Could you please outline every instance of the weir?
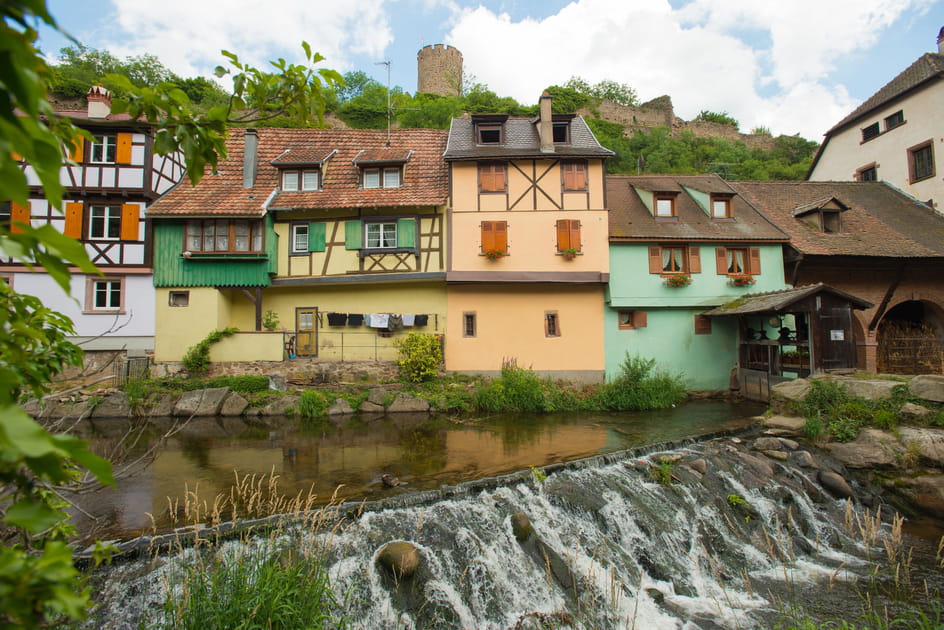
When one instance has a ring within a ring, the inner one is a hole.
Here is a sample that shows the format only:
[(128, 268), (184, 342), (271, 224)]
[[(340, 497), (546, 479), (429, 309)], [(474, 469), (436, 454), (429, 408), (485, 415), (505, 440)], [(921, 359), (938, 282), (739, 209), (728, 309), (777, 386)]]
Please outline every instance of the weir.
[[(852, 482), (858, 499), (850, 503), (830, 497), (818, 484), (816, 470), (834, 465), (823, 458), (804, 468), (791, 457), (780, 462), (750, 450), (748, 438), (722, 437), (666, 450), (626, 451), (558, 467), (549, 474), (511, 475), (501, 483), (466, 488), (447, 499), (424, 492), (426, 503), (406, 495), (322, 530), (291, 524), (277, 535), (225, 543), (218, 552), (230, 558), (240, 553), (319, 549), (340, 602), (335, 614), (357, 628), (771, 628), (791, 606), (801, 605), (828, 619), (852, 615), (861, 602), (856, 592), (886, 560), (882, 545), (891, 528), (873, 518), (878, 499)], [(150, 564), (147, 560), (119, 564), (103, 575), (99, 627), (132, 628), (158, 620), (167, 583), (201, 552), (188, 549)], [(416, 574), (398, 580), (377, 564), (378, 553), (389, 541), (408, 541), (419, 551), (420, 563)], [(907, 544), (920, 546), (910, 571), (908, 588), (914, 591), (941, 587), (933, 550), (923, 540), (911, 539)], [(521, 541), (511, 523), (525, 514), (533, 531)]]

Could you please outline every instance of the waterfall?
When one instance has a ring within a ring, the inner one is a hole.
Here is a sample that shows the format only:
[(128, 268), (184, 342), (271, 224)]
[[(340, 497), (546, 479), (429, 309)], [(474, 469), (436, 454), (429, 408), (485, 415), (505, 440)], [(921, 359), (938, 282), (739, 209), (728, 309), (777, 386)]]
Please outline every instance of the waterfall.
[[(671, 629), (771, 627), (785, 606), (828, 604), (835, 617), (856, 606), (855, 581), (867, 575), (878, 540), (869, 547), (845, 530), (846, 505), (819, 489), (814, 470), (752, 452), (741, 439), (721, 438), (666, 452), (609, 456), (603, 461), (560, 467), (544, 479), (539, 475), (418, 505), (408, 499), (402, 505), (367, 511), (326, 531), (294, 526), (283, 532), (280, 544), (321, 547), (334, 590), (342, 600), (339, 611), (357, 628), (384, 629), (405, 628), (520, 629), (545, 627)], [(184, 551), (153, 570), (142, 562), (112, 569), (101, 594), (103, 627), (135, 627), (135, 617), (153, 617), (163, 597), (162, 583), (195, 552)], [(395, 539), (410, 542), (420, 551), (420, 568), (412, 577), (396, 580), (376, 564), (378, 551)], [(511, 521), (518, 512), (526, 515), (534, 531), (523, 543), (516, 538)]]

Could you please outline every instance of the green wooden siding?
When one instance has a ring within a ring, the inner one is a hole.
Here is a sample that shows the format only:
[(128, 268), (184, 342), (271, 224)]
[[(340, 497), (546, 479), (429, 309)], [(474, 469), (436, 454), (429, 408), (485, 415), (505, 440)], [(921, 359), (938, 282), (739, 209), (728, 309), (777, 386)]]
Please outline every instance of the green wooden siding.
[(265, 238), (266, 257), (242, 258), (237, 255), (215, 260), (186, 259), (182, 257), (184, 238), (184, 223), (176, 221), (153, 221), (154, 255), (154, 270), (153, 279), (155, 287), (199, 287), (203, 286), (256, 287), (271, 285), (270, 273), (276, 272), (277, 237), (272, 229), (272, 220), (267, 220)]

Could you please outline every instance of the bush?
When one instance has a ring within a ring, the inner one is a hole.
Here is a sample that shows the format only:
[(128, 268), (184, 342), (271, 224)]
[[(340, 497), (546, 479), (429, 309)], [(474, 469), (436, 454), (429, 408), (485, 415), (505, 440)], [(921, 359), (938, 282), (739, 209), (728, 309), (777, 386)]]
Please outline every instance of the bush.
[(320, 418), (324, 416), (328, 407), (327, 399), (319, 392), (314, 390), (307, 390), (302, 393), (300, 397), (298, 407), (300, 415), (310, 419)]
[(883, 409), (875, 410), (872, 420), (872, 424), (878, 428), (887, 430), (894, 429), (898, 423), (898, 415), (893, 411)]
[(837, 382), (825, 380), (812, 380), (811, 387), (800, 407), (801, 414), (807, 418), (823, 416), (832, 416), (835, 407), (850, 401), (851, 397)]
[(859, 423), (852, 419), (846, 418), (837, 418), (828, 423), (827, 428), (830, 434), (837, 442), (850, 442), (856, 439), (860, 427)]
[(807, 418), (804, 427), (804, 433), (807, 438), (811, 439), (815, 439), (821, 435), (824, 430), (824, 426), (822, 421), (818, 416), (813, 418)]
[(593, 400), (593, 405), (598, 408), (616, 411), (645, 410), (668, 408), (686, 398), (686, 391), (680, 374), (673, 374), (661, 369), (656, 369), (656, 359), (647, 359), (637, 356), (630, 356), (628, 352), (621, 366), (621, 373), (613, 381), (603, 384)]
[(474, 404), (479, 410), (491, 412), (515, 411), (520, 412), (545, 412), (555, 410), (545, 390), (550, 390), (552, 386), (549, 381), (544, 381), (529, 369), (507, 365), (502, 367), (501, 377), (491, 380), (474, 394)]
[(431, 380), (438, 375), (439, 369), (443, 359), (441, 343), (439, 337), (435, 334), (410, 332), (406, 337), (395, 340), (395, 344), (399, 351), (400, 357), (397, 362), (401, 377), (410, 382), (421, 382)]
[(233, 326), (222, 330), (213, 331), (204, 339), (188, 349), (182, 360), (184, 367), (191, 373), (204, 373), (208, 370), (210, 361), (209, 356), (210, 346), (218, 342), (224, 338), (231, 336), (239, 330)]

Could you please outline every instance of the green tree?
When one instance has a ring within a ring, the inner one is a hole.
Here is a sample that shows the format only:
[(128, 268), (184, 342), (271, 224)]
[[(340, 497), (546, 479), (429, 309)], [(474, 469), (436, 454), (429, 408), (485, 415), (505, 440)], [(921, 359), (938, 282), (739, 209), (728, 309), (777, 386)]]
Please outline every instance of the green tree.
[(734, 126), (736, 130), (739, 128), (739, 124), (737, 120), (732, 117), (726, 112), (715, 112), (707, 110), (701, 110), (694, 120), (699, 121), (711, 122), (719, 124)]
[(629, 85), (606, 79), (592, 85), (581, 77), (572, 77), (563, 86), (598, 101), (607, 100), (623, 106), (638, 106), (638, 96), (635, 90)]

